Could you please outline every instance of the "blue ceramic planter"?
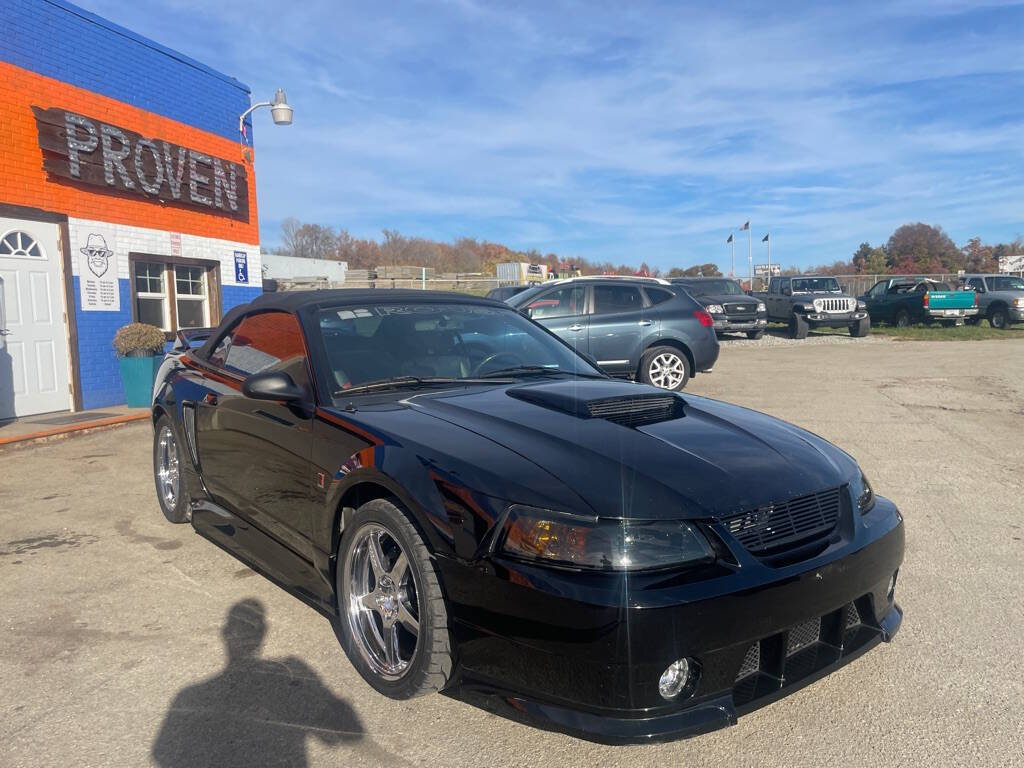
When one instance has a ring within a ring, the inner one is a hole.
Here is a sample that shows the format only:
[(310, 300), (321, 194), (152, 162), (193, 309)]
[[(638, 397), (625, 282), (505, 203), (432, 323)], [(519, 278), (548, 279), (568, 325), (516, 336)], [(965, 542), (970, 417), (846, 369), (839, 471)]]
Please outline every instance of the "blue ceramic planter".
[(161, 356), (147, 356), (143, 357), (119, 357), (120, 371), (127, 405), (134, 407), (150, 407), (152, 400), (152, 393), (155, 380), (162, 358)]

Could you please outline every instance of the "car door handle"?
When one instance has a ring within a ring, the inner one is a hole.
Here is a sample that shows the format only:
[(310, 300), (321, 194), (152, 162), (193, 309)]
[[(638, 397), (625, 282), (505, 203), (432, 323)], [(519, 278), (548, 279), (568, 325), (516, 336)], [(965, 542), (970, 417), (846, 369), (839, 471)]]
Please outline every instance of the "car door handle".
[(583, 330), (585, 326), (582, 324), (578, 324), (578, 323), (572, 325), (568, 327), (568, 330), (573, 331), (578, 331)]
[(638, 325), (641, 326), (645, 327), (653, 325), (651, 320), (644, 319), (646, 320), (643, 320), (639, 321)]
[(13, 332), (5, 328), (0, 328), (0, 336), (5, 336), (9, 335)]
[(218, 403), (218, 398), (215, 394), (211, 393), (206, 393), (203, 398), (204, 404), (212, 406), (216, 406)]

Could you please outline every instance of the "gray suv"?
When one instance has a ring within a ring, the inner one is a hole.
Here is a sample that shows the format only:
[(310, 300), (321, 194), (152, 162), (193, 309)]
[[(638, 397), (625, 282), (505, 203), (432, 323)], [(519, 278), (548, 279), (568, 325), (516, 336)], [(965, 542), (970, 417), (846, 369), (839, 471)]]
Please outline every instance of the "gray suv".
[(712, 316), (681, 287), (655, 278), (584, 277), (551, 281), (511, 297), (505, 301), (553, 332), (614, 376), (632, 378), (669, 390), (680, 391), (695, 372), (710, 372), (718, 357), (719, 345)]
[(978, 319), (985, 317), (993, 328), (1004, 329), (1012, 324), (1024, 322), (1024, 278), (1005, 274), (966, 274), (962, 279), (965, 290), (974, 290), (977, 296), (977, 304), (979, 308)]

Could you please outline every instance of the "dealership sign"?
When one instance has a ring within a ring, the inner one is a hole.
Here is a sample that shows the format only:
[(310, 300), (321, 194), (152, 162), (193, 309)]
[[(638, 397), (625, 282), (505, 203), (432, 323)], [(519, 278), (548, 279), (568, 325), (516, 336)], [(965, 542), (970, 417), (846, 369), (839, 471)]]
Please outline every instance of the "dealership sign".
[(56, 177), (102, 188), (109, 193), (143, 197), (151, 200), (202, 209), (211, 213), (247, 220), (249, 212), (246, 169), (238, 164), (156, 138), (147, 138), (135, 132), (59, 108), (44, 109), (33, 106), (45, 171)]

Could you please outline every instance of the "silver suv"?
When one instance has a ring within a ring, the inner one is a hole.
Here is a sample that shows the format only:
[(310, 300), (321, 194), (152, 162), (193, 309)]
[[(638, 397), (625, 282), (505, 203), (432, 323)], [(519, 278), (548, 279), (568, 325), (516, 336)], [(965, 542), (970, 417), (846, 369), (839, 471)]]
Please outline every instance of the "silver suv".
[(1011, 324), (1024, 322), (1024, 278), (1005, 274), (967, 274), (962, 279), (965, 290), (974, 290), (977, 295), (979, 311), (978, 318), (986, 317), (992, 328), (1005, 329)]

